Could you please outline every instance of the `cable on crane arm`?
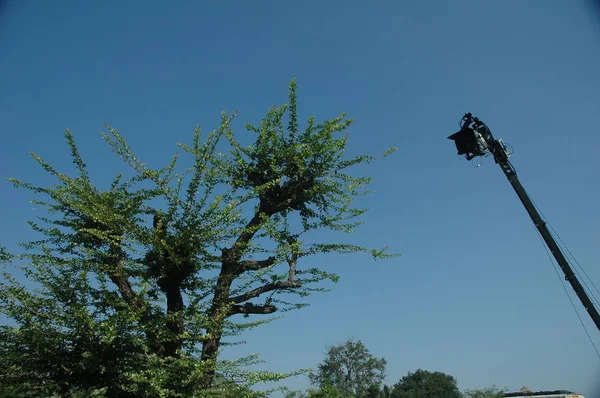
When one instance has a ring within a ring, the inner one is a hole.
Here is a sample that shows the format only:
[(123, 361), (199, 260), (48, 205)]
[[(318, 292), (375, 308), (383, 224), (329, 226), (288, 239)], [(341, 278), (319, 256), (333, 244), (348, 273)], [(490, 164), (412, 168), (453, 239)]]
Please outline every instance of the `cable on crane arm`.
[(568, 298), (588, 338), (599, 359), (600, 357), (600, 352), (596, 346), (582, 318), (579, 313), (573, 300), (564, 282), (564, 278), (562, 278), (556, 266), (552, 256), (549, 250), (545, 244), (540, 232), (539, 232), (536, 227), (536, 231), (539, 238), (552, 265), (553, 269), (554, 269)]
[[(598, 357), (600, 358), (600, 353), (585, 324), (565, 284), (565, 280), (562, 277), (548, 248), (543, 239), (539, 230), (536, 227), (535, 229), (540, 240), (556, 274), (560, 281), (564, 291), (568, 298), (592, 346)], [(530, 199), (544, 221), (550, 228), (551, 230), (555, 231), (534, 200), (530, 198)], [(598, 300), (590, 290), (583, 278), (581, 278), (584, 285), (592, 299), (592, 305), (594, 305), (594, 300), (598, 305)], [(562, 244), (567, 251), (575, 261), (577, 264), (577, 261), (557, 233), (555, 233)], [(582, 270), (586, 275), (594, 287), (597, 289), (583, 268), (579, 265)], [(577, 272), (576, 268), (573, 272)]]
[[(578, 261), (552, 225), (545, 216), (537, 204), (532, 200), (532, 202), (548, 226), (549, 226), (552, 233), (558, 240), (561, 244), (563, 248), (568, 254), (587, 279), (598, 294), (600, 295), (600, 291), (589, 275), (587, 273), (583, 267)], [(593, 302), (600, 308), (600, 300), (595, 294), (589, 287), (586, 282), (585, 278), (582, 278), (577, 269), (578, 268), (574, 268), (574, 272), (576, 272), (582, 281), (584, 286), (588, 292), (591, 297)]]

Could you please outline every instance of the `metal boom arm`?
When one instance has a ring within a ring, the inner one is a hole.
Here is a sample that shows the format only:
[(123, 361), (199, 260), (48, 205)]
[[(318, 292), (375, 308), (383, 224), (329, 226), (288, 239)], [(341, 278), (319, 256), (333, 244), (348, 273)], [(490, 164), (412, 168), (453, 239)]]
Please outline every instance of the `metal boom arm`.
[[(470, 114), (465, 114), (464, 123), (460, 131), (448, 138), (455, 140), (460, 154), (464, 154), (468, 159), (485, 154), (488, 150), (493, 156), (495, 160), (499, 165), (515, 191), (542, 237), (564, 274), (566, 279), (571, 285), (576, 294), (600, 332), (600, 314), (579, 281), (570, 265), (535, 206), (517, 177), (517, 173), (508, 159), (508, 154), (505, 146), (501, 140), (495, 140), (489, 128), (482, 122)], [(468, 127), (473, 123), (473, 128)]]
[(543, 239), (565, 275), (565, 279), (570, 283), (573, 289), (598, 329), (600, 331), (600, 314), (597, 310), (581, 284), (577, 278), (573, 270), (549, 230), (545, 222), (540, 215), (518, 179), (517, 175), (511, 167), (512, 171), (506, 169), (506, 165), (499, 163), (513, 188), (524, 206)]

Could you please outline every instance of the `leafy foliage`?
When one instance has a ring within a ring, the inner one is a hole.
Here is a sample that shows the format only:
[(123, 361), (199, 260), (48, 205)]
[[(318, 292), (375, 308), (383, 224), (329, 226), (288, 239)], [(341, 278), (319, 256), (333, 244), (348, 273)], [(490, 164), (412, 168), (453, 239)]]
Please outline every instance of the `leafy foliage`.
[(352, 398), (352, 395), (345, 394), (341, 392), (338, 388), (330, 384), (324, 383), (317, 389), (310, 389), (305, 392), (297, 391), (288, 392), (285, 396), (285, 398)]
[(455, 377), (439, 372), (432, 372), (419, 369), (414, 372), (409, 372), (406, 376), (402, 377), (400, 381), (393, 386), (391, 398), (427, 398), (434, 397), (457, 398), (461, 397)]
[[(29, 280), (22, 284), (6, 265), (0, 285), (0, 310), (17, 326), (0, 326), (0, 377), (6, 384), (32, 396), (73, 395), (92, 396), (147, 397), (254, 396), (249, 388), (259, 382), (279, 380), (291, 374), (246, 371), (247, 366), (258, 362), (255, 356), (234, 361), (220, 361), (218, 355), (227, 339), (273, 319), (263, 316), (306, 306), (302, 299), (316, 291), (324, 291), (323, 280), (337, 281), (337, 276), (320, 268), (305, 266), (308, 257), (321, 253), (367, 253), (376, 258), (391, 257), (383, 250), (335, 242), (305, 243), (300, 238), (313, 230), (324, 229), (349, 233), (361, 224), (357, 218), (367, 210), (353, 207), (353, 198), (364, 193), (371, 179), (347, 174), (348, 167), (376, 159), (367, 155), (345, 159), (347, 135), (337, 136), (353, 123), (344, 114), (318, 124), (312, 116), (301, 132), (296, 104), (296, 83), (289, 83), (289, 104), (271, 109), (257, 126), (245, 125), (254, 136), (253, 145), (243, 146), (230, 128), (234, 116), (223, 113), (219, 127), (204, 138), (197, 127), (190, 145), (178, 144), (194, 161), (190, 168), (177, 172), (177, 154), (164, 168), (152, 169), (136, 157), (121, 133), (107, 125), (103, 137), (112, 149), (134, 172), (130, 179), (118, 174), (108, 189), (102, 190), (93, 184), (70, 130), (65, 135), (76, 171), (75, 177), (59, 172), (37, 155), (31, 155), (57, 182), (52, 187), (38, 187), (14, 178), (9, 181), (42, 197), (32, 202), (47, 208), (49, 215), (29, 224), (44, 238), (24, 244), (25, 253), (14, 256), (1, 249), (0, 260), (20, 269)], [(226, 154), (216, 149), (228, 145)]]
[(329, 347), (325, 358), (323, 362), (319, 364), (316, 372), (309, 375), (310, 380), (313, 384), (318, 385), (322, 388), (329, 386), (335, 387), (343, 396), (364, 397), (369, 396), (373, 394), (373, 386), (379, 393), (379, 388), (385, 376), (386, 360), (382, 358), (376, 358), (367, 349), (362, 342), (350, 339), (345, 342), (346, 343)]
[(290, 392), (284, 396), (288, 398), (388, 398), (417, 397), (436, 398), (440, 397), (481, 398), (502, 398), (505, 394), (505, 390), (494, 387), (480, 389), (466, 390), (460, 394), (456, 385), (456, 381), (453, 377), (443, 373), (425, 371), (420, 369), (413, 373), (410, 372), (391, 388), (386, 385), (371, 384), (367, 389), (359, 393), (347, 392), (343, 392), (341, 388), (333, 384), (325, 378), (320, 379), (319, 385), (319, 389), (310, 389), (304, 392)]
[(500, 389), (495, 387), (491, 387), (487, 388), (468, 390), (463, 391), (462, 396), (464, 398), (503, 398), (505, 394), (505, 390)]
[(392, 390), (388, 385), (384, 385), (381, 391), (380, 390), (379, 398), (391, 398), (392, 396)]

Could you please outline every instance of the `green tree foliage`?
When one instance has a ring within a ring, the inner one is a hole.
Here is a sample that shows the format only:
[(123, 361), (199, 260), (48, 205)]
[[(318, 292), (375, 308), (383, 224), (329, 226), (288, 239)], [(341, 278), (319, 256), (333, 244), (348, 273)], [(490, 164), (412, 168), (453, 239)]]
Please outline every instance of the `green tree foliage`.
[(433, 372), (419, 369), (414, 372), (410, 372), (397, 383), (393, 387), (391, 395), (392, 398), (432, 398), (436, 397), (453, 398), (461, 398), (461, 394), (457, 386), (457, 382), (455, 378), (441, 372)]
[(285, 396), (285, 398), (353, 398), (352, 395), (343, 394), (338, 388), (329, 384), (324, 383), (317, 389), (310, 389), (306, 391), (298, 391), (288, 392)]
[(329, 384), (325, 384), (317, 390), (313, 390), (308, 392), (307, 398), (349, 398), (352, 396), (343, 394), (339, 389)]
[(495, 387), (488, 387), (490, 388), (479, 389), (467, 390), (463, 391), (462, 396), (464, 398), (503, 398), (506, 391)]
[[(154, 169), (137, 158), (121, 134), (109, 126), (103, 136), (111, 148), (132, 169), (116, 176), (107, 190), (94, 185), (70, 131), (65, 132), (75, 168), (75, 176), (58, 171), (36, 154), (31, 155), (57, 182), (52, 186), (40, 187), (15, 179), (10, 180), (18, 187), (28, 188), (39, 197), (33, 202), (48, 209), (48, 215), (30, 224), (42, 239), (24, 244), (24, 252), (14, 256), (0, 250), (0, 259), (6, 263), (0, 288), (0, 311), (12, 319), (11, 325), (0, 326), (0, 378), (4, 383), (32, 396), (76, 396), (139, 397), (252, 396), (248, 388), (257, 382), (278, 380), (289, 375), (246, 370), (258, 361), (255, 356), (232, 361), (219, 360), (218, 353), (231, 337), (274, 318), (268, 315), (304, 307), (303, 297), (325, 288), (321, 282), (338, 280), (336, 275), (311, 265), (309, 257), (321, 253), (367, 253), (377, 258), (388, 257), (387, 252), (339, 242), (305, 243), (302, 238), (313, 230), (324, 229), (350, 233), (360, 224), (357, 218), (367, 210), (353, 207), (353, 197), (363, 194), (371, 179), (347, 174), (347, 168), (376, 159), (370, 156), (345, 157), (347, 135), (341, 134), (353, 123), (344, 114), (318, 124), (312, 116), (301, 131), (296, 107), (296, 83), (290, 82), (288, 104), (272, 108), (257, 126), (245, 125), (253, 137), (252, 145), (241, 145), (230, 126), (234, 117), (223, 113), (219, 127), (203, 138), (197, 128), (190, 145), (178, 144), (190, 157), (190, 167), (179, 171), (177, 154), (165, 167)], [(24, 284), (20, 272), (28, 279)]]
[(365, 398), (381, 398), (382, 392), (382, 391), (379, 385), (370, 385), (364, 395)]
[(345, 343), (329, 347), (325, 359), (319, 364), (316, 372), (310, 374), (309, 378), (312, 383), (321, 387), (328, 386), (333, 386), (344, 396), (359, 397), (361, 398), (371, 396), (374, 386), (378, 394), (381, 383), (385, 377), (386, 360), (382, 358), (376, 358), (371, 354), (361, 341), (349, 339)]
[(388, 385), (384, 385), (379, 395), (379, 398), (391, 398), (392, 396), (392, 390)]

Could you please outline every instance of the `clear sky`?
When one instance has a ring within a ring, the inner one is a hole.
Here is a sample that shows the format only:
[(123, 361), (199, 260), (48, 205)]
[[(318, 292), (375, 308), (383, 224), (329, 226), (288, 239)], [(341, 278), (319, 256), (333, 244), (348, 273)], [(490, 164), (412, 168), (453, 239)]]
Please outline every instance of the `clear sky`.
[[(268, 369), (285, 370), (314, 366), (323, 358), (325, 346), (352, 337), (361, 339), (374, 354), (388, 359), (388, 383), (393, 383), (408, 372), (420, 368), (446, 372), (456, 377), (462, 389), (496, 385), (517, 391), (524, 384), (533, 389), (570, 389), (593, 398), (600, 371), (600, 364), (527, 215), (499, 168), (488, 158), (477, 168), (457, 157), (448, 135), (456, 131), (459, 118), (470, 110), (516, 150), (512, 160), (526, 188), (597, 286), (600, 282), (597, 245), (599, 232), (600, 21), (585, 1), (356, 1), (352, 0), (175, 2), (143, 1), (20, 1), (5, 2), (0, 15), (0, 173), (45, 185), (53, 182), (27, 154), (33, 150), (61, 169), (71, 169), (62, 130), (71, 128), (98, 183), (105, 184), (124, 166), (98, 137), (104, 121), (121, 130), (141, 158), (156, 167), (168, 161), (179, 141), (189, 142), (196, 123), (209, 130), (217, 126), (220, 111), (238, 109), (241, 121), (256, 122), (273, 105), (287, 101), (287, 82), (297, 76), (302, 116), (331, 117), (344, 110), (357, 120), (350, 132), (350, 153), (379, 153), (392, 145), (400, 148), (393, 157), (358, 171), (375, 176), (374, 194), (360, 203), (371, 207), (363, 227), (348, 241), (387, 247), (403, 255), (393, 260), (373, 262), (368, 256), (329, 257), (319, 265), (342, 276), (332, 292), (311, 297), (311, 306), (246, 335), (247, 345), (227, 352), (228, 357), (259, 351)], [(0, 240), (9, 247), (33, 237), (25, 222), (41, 212), (28, 203), (32, 195), (1, 181)], [(577, 301), (577, 308), (599, 349), (600, 335)], [(292, 387), (307, 387), (305, 378), (288, 381)]]

